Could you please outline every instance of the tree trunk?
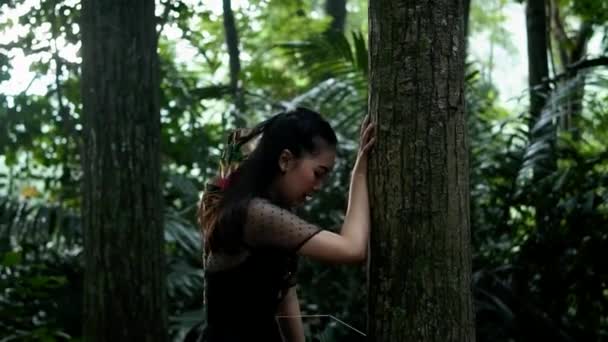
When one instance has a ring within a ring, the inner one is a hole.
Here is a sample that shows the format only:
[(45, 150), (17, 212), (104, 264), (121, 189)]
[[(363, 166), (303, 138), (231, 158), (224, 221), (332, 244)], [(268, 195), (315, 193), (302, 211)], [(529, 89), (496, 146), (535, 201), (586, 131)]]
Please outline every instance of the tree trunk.
[(234, 101), (235, 109), (232, 114), (233, 118), (233, 123), (238, 127), (245, 127), (245, 121), (243, 117), (245, 109), (245, 104), (243, 94), (239, 84), (240, 72), (241, 68), (240, 61), (240, 55), (238, 35), (233, 13), (231, 7), (231, 0), (223, 0), (223, 18), (227, 48), (229, 56), (230, 76), (230, 86)]
[(378, 141), (370, 160), (370, 190), (373, 226), (368, 271), (369, 302), (368, 311), (368, 333), (371, 341), (455, 341), (462, 342), (475, 340), (471, 287), (471, 257), (469, 215), (468, 145), (464, 95), (464, 1), (405, 2), (394, 0), (370, 1), (369, 10), (370, 31), (370, 77), (369, 100), (370, 113), (378, 125)]
[[(549, 95), (550, 91), (547, 81), (549, 77), (548, 70), (548, 50), (547, 31), (546, 0), (528, 0), (526, 8), (528, 65), (529, 73), (529, 86), (530, 108), (529, 136), (531, 145), (540, 141), (547, 143), (542, 152), (543, 157), (536, 161), (533, 173), (534, 182), (538, 185), (545, 176), (555, 169), (556, 164), (553, 147), (555, 140), (555, 126), (552, 119), (547, 120), (541, 127), (535, 127), (541, 117)], [(551, 211), (554, 206), (549, 195), (535, 198), (536, 215), (536, 225), (538, 229), (548, 229), (552, 223), (552, 216)]]
[[(526, 0), (527, 45), (528, 58), (529, 106), (529, 145), (534, 146), (542, 146), (541, 150), (536, 148), (535, 156), (540, 157), (534, 161), (533, 172), (533, 179), (534, 189), (532, 201), (535, 208), (535, 224), (536, 230), (533, 234), (541, 236), (549, 236), (544, 232), (551, 232), (557, 229), (553, 211), (555, 207), (555, 200), (550, 188), (550, 184), (542, 181), (555, 169), (556, 162), (554, 148), (556, 131), (553, 119), (549, 117), (545, 120), (541, 120), (543, 115), (549, 115), (553, 113), (548, 111), (543, 112), (550, 93), (549, 85), (547, 81), (549, 77), (548, 66), (548, 40), (546, 7), (548, 3), (544, 0)], [(537, 252), (539, 247), (532, 236), (514, 258), (515, 269), (512, 280), (512, 287), (515, 298), (529, 298), (530, 282), (534, 271), (527, 262), (529, 254)], [(535, 323), (527, 315), (524, 301), (514, 308), (517, 325), (530, 328)], [(541, 126), (535, 127), (539, 121), (544, 122)]]
[(543, 0), (528, 0), (526, 7), (527, 39), (528, 64), (529, 78), (530, 114), (530, 128), (532, 128), (539, 118), (546, 101), (546, 97), (549, 92), (548, 84), (544, 82), (548, 77), (547, 35), (546, 20), (546, 2)]
[(160, 135), (159, 86), (154, 0), (126, 1), (100, 1), (82, 0), (82, 55), (83, 146), (82, 155), (83, 183), (83, 216), (85, 259), (84, 322), (84, 341), (167, 341), (166, 288), (160, 172)]
[(346, 0), (325, 0), (325, 10), (328, 15), (332, 17), (328, 31), (330, 31), (342, 33), (344, 30), (347, 12), (346, 7)]

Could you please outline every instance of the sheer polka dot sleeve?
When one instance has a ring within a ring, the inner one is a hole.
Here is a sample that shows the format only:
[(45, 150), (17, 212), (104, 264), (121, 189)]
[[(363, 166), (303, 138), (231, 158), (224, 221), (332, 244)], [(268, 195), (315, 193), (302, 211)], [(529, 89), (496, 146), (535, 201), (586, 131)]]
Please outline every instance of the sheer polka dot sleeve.
[(318, 227), (305, 221), (289, 211), (279, 207), (271, 203), (267, 200), (259, 198), (255, 198), (250, 203), (248, 209), (244, 232), (244, 240), (246, 244), (255, 247), (274, 247), (293, 252), (295, 252), (307, 241), (322, 230)]

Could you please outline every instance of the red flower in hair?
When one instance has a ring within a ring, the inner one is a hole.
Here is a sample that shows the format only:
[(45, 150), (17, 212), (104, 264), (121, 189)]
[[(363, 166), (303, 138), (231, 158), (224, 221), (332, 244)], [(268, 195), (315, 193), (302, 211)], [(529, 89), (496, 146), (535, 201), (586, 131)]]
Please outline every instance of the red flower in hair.
[(218, 180), (218, 186), (219, 186), (221, 190), (225, 190), (230, 184), (231, 182), (232, 174), (229, 175), (225, 177), (223, 177)]

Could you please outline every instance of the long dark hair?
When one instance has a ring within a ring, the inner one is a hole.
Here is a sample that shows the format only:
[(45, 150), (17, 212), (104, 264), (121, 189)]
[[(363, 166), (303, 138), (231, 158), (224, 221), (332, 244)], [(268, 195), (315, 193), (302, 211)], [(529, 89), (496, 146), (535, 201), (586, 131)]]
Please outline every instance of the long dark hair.
[(252, 198), (257, 197), (267, 197), (270, 186), (281, 171), (278, 162), (281, 152), (285, 149), (289, 150), (297, 159), (305, 153), (314, 154), (318, 152), (323, 143), (335, 148), (337, 141), (336, 134), (329, 124), (318, 112), (298, 106), (295, 110), (280, 113), (263, 122), (251, 130), (249, 134), (241, 137), (236, 137), (236, 147), (239, 148), (261, 134), (261, 138), (254, 149), (234, 171), (223, 179), (221, 185), (217, 184), (208, 187), (202, 198), (199, 210), (199, 222), (202, 231), (205, 250), (207, 254), (211, 251), (237, 252), (239, 248), (238, 239), (241, 235), (247, 208)]

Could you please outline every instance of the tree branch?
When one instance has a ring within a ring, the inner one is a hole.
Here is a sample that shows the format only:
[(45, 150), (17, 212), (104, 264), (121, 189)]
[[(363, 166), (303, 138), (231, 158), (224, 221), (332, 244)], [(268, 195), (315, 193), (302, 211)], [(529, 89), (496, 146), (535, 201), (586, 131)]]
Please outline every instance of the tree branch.
[(608, 56), (602, 56), (597, 58), (591, 59), (585, 59), (575, 63), (566, 66), (566, 71), (556, 75), (552, 78), (547, 79), (543, 80), (543, 83), (555, 83), (560, 80), (569, 77), (573, 73), (582, 70), (595, 67), (604, 66), (608, 67)]
[(584, 59), (582, 60), (567, 66), (566, 69), (569, 71), (576, 71), (588, 68), (600, 66), (608, 66), (608, 56), (602, 56), (597, 58), (591, 59)]

